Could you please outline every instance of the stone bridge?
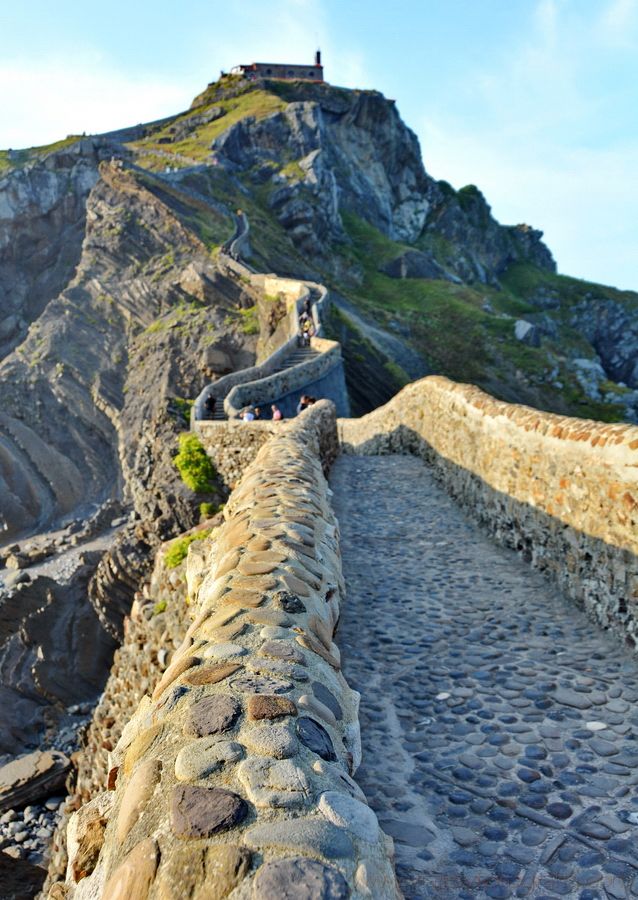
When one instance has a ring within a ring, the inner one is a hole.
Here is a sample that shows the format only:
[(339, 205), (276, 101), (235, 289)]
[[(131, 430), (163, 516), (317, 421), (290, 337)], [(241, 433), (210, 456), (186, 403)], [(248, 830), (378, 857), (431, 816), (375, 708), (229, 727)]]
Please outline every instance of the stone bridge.
[[(310, 298), (318, 334), (328, 293), (319, 285), (255, 274), (237, 260), (248, 233), (247, 222), (229, 243), (225, 265), (289, 300), (289, 310), (267, 358), (256, 367), (215, 381), (197, 400), (193, 426), (232, 493), (221, 520), (191, 534), (186, 562), (168, 564), (178, 538), (159, 552), (152, 580), (137, 597), (106, 689), (90, 729), (77, 797), (86, 801), (68, 823), (66, 880), (50, 887), (52, 898), (294, 900), (563, 897), (585, 900), (638, 897), (638, 428), (570, 419), (496, 401), (476, 388), (433, 376), (406, 387), (388, 405), (361, 419), (337, 418), (334, 402), (322, 399), (298, 418), (246, 424), (234, 418), (245, 402), (286, 401), (333, 372), (327, 395), (341, 405), (343, 376), (338, 345), (316, 336), (311, 359), (293, 365), (299, 304)], [(205, 393), (213, 391), (228, 418), (201, 422)]]

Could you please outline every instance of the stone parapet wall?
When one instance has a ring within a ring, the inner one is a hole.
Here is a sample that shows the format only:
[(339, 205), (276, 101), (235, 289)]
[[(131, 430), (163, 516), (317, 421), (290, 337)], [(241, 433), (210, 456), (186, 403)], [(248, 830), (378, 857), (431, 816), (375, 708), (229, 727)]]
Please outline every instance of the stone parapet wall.
[(625, 424), (607, 424), (559, 416), (496, 400), (475, 387), (455, 383), (439, 376), (431, 376), (408, 386), (383, 407), (358, 420), (339, 420), (339, 431), (344, 452), (367, 454), (412, 452), (422, 456), (435, 470), (452, 495), (501, 542), (520, 551), (530, 562), (554, 578), (565, 593), (580, 602), (604, 626), (616, 629), (634, 646), (638, 638), (638, 428)]
[(261, 448), (273, 434), (287, 427), (288, 423), (269, 420), (246, 422), (239, 419), (234, 420), (194, 421), (193, 427), (216, 470), (228, 488), (232, 489), (238, 483), (247, 467), (252, 463)]
[[(285, 433), (287, 429), (296, 427), (296, 418), (281, 421), (265, 420), (246, 422), (238, 419), (221, 421), (198, 421), (194, 423), (194, 429), (211, 461), (227, 487), (231, 489), (235, 487), (261, 448), (273, 435)], [(333, 441), (327, 438), (333, 433), (326, 429), (322, 433), (322, 461), (327, 469), (339, 452), (335, 431)], [(323, 403), (314, 405), (313, 411), (326, 408)]]
[[(111, 755), (109, 781), (114, 790), (98, 795), (75, 815), (69, 827), (69, 867), (64, 896), (71, 898), (223, 898), (266, 900), (279, 897), (396, 898), (398, 894), (391, 861), (392, 847), (352, 777), (360, 758), (358, 696), (345, 682), (333, 637), (344, 592), (337, 523), (329, 503), (330, 492), (322, 470), (336, 453), (334, 406), (321, 401), (261, 448), (224, 510), (225, 523), (211, 538), (191, 545), (186, 571), (193, 620), (181, 645), (151, 696), (145, 695)], [(98, 828), (104, 832), (99, 854), (89, 851)]]
[(107, 785), (111, 752), (119, 740), (124, 727), (136, 710), (142, 697), (153, 690), (170, 662), (173, 653), (182, 641), (189, 623), (188, 615), (185, 562), (173, 568), (166, 567), (165, 557), (174, 540), (163, 544), (156, 556), (154, 569), (150, 579), (138, 594), (124, 623), (124, 636), (122, 644), (115, 653), (109, 678), (94, 712), (80, 751), (74, 755), (75, 776), (73, 789), (67, 798), (64, 816), (53, 840), (46, 889), (64, 879), (68, 860), (66, 834), (69, 815), (101, 793)]
[(249, 404), (262, 405), (275, 402), (280, 398), (319, 380), (332, 369), (342, 364), (340, 343), (320, 338), (312, 337), (311, 345), (320, 355), (279, 372), (237, 384), (229, 393), (224, 404), (225, 411), (229, 417), (236, 417), (242, 409)]
[[(334, 342), (321, 339), (323, 321), (329, 309), (330, 297), (328, 289), (323, 285), (299, 279), (282, 278), (276, 275), (255, 273), (237, 260), (224, 254), (223, 261), (225, 266), (265, 295), (285, 297), (288, 308), (287, 313), (274, 334), (269, 339), (269, 346), (276, 345), (270, 354), (258, 364), (224, 376), (203, 389), (196, 399), (193, 407), (192, 422), (205, 418), (205, 398), (212, 396), (223, 402), (226, 413), (230, 416), (236, 415), (245, 403), (243, 399), (245, 392), (241, 394), (242, 402), (235, 389), (248, 383), (253, 390), (256, 383), (272, 377), (277, 378), (275, 371), (287, 356), (296, 349), (299, 329), (298, 316), (304, 301), (315, 296), (311, 308), (315, 331), (313, 346), (321, 353), (330, 356), (327, 364), (315, 359), (309, 375), (309, 381), (314, 381), (336, 364), (335, 355), (340, 358), (340, 346)], [(267, 387), (264, 394), (272, 402), (289, 392), (272, 393)], [(292, 390), (303, 385), (295, 375)], [(230, 395), (234, 398), (229, 404)]]

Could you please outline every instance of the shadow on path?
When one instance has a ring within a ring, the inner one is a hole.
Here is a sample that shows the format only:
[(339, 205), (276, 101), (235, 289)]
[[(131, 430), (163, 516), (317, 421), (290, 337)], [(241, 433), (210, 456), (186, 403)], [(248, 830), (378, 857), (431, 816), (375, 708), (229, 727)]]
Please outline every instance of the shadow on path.
[(357, 776), (385, 831), (395, 838), (397, 871), (406, 899), (441, 898), (569, 897), (585, 900), (638, 897), (638, 663), (621, 645), (596, 627), (574, 604), (565, 600), (554, 585), (519, 560), (515, 553), (496, 546), (471, 523), (436, 483), (422, 461), (410, 456), (340, 457), (331, 474), (335, 508), (341, 526), (344, 569), (348, 590), (338, 640), (344, 659), (344, 673), (352, 687), (360, 691), (363, 762)]

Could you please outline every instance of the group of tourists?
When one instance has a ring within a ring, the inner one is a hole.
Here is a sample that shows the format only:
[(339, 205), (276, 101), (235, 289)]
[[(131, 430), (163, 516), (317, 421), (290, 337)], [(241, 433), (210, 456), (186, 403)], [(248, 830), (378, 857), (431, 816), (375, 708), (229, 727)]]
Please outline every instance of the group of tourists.
[[(271, 413), (270, 417), (264, 414), (264, 410), (260, 407), (250, 403), (239, 412), (239, 418), (244, 422), (249, 422), (258, 421), (270, 418), (274, 421), (281, 421), (284, 417), (282, 410), (275, 404), (271, 404), (270, 409)], [(310, 406), (316, 402), (316, 398), (306, 394), (302, 394), (296, 407), (297, 416)]]
[[(246, 422), (251, 422), (257, 420), (261, 420), (265, 418), (260, 407), (250, 404), (239, 412), (239, 418)], [(282, 411), (276, 404), (271, 404), (271, 419), (275, 421), (282, 420), (284, 417)]]

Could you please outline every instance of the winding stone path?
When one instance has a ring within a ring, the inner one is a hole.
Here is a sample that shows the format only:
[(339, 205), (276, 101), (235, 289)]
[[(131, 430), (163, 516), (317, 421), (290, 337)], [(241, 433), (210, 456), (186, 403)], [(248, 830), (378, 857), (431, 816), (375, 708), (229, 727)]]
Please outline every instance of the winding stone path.
[(348, 596), (338, 637), (348, 682), (362, 693), (361, 720), (364, 760), (357, 777), (386, 832), (395, 838), (397, 873), (407, 900), (418, 898), (578, 898), (582, 900), (638, 897), (638, 662), (512, 553), (493, 545), (462, 513), (435, 482), (421, 460), (406, 456), (366, 457), (341, 456), (332, 472), (335, 510), (340, 522)]

